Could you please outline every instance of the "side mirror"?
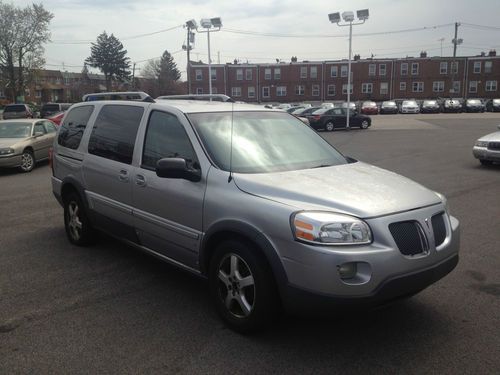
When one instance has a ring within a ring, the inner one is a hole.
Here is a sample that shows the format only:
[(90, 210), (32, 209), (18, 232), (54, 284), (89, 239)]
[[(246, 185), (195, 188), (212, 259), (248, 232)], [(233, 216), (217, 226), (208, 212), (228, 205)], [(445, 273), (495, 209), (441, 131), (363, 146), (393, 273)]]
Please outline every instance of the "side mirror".
[(166, 178), (185, 179), (193, 182), (197, 182), (201, 180), (201, 169), (189, 168), (185, 159), (181, 158), (163, 158), (158, 161), (156, 167), (156, 173), (158, 177)]

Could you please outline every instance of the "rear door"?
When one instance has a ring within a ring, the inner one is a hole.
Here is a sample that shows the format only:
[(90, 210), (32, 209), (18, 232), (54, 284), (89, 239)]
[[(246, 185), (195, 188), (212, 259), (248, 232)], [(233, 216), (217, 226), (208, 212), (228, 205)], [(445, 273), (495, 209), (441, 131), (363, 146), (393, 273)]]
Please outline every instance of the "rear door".
[(37, 121), (34, 126), (33, 131), (34, 136), (32, 145), (34, 150), (35, 160), (42, 160), (48, 158), (48, 151), (52, 144), (53, 136), (49, 135), (44, 125), (44, 121)]

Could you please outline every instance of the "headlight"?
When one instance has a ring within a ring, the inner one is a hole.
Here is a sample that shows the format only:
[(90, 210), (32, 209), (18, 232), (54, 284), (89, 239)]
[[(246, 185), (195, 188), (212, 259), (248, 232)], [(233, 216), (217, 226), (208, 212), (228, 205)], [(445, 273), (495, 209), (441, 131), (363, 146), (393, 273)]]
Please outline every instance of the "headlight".
[(435, 192), (442, 201), (443, 205), (445, 206), (445, 210), (449, 217), (450, 214), (450, 212), (449, 205), (447, 199), (443, 194), (436, 192)]
[(295, 213), (291, 220), (292, 228), (295, 239), (317, 245), (340, 245), (367, 244), (372, 242), (372, 236), (371, 231), (367, 223), (357, 218), (351, 216), (340, 214), (325, 212), (309, 212), (308, 211)]
[(14, 154), (15, 150), (11, 148), (0, 148), (0, 155), (7, 155)]
[(476, 141), (475, 146), (480, 147), (488, 147), (488, 142), (486, 141)]

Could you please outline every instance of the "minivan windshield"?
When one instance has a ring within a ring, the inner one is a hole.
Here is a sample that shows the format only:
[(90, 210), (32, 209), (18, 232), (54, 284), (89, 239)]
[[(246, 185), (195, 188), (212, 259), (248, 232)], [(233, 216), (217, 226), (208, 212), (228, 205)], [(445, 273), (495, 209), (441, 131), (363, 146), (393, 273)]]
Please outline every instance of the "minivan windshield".
[(31, 136), (31, 130), (32, 124), (27, 122), (2, 122), (0, 125), (0, 138), (26, 138)]
[(285, 113), (273, 112), (241, 111), (237, 112), (197, 113), (188, 115), (213, 162), (222, 170), (240, 173), (264, 173), (305, 169), (343, 164), (347, 163), (346, 159), (312, 129), (299, 120)]

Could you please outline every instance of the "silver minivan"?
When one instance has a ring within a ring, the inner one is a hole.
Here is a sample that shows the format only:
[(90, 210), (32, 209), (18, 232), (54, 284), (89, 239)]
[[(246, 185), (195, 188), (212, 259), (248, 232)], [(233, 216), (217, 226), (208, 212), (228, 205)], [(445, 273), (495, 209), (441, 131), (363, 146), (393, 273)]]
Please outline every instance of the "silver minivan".
[(459, 242), (459, 221), (449, 214), (445, 197), (402, 176), (344, 156), (309, 127), (288, 113), (245, 104), (170, 100), (157, 103), (114, 101), (87, 102), (74, 105), (66, 115), (54, 144), (52, 184), (54, 195), (64, 208), (64, 221), (69, 242), (86, 246), (95, 240), (95, 230), (105, 232), (139, 249), (207, 279), (216, 309), (229, 327), (240, 332), (250, 332), (264, 327), (274, 319), (284, 306), (286, 311), (316, 315), (339, 311), (346, 307), (364, 308), (415, 294), (451, 272), (458, 262)]

